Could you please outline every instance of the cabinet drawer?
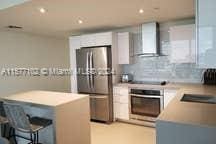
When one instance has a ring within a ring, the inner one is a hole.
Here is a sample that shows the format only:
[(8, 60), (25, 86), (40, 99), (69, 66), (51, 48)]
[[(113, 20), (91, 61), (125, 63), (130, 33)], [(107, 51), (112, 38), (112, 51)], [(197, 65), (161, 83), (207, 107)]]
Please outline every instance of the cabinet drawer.
[(114, 87), (113, 91), (114, 95), (128, 95), (129, 91), (128, 88), (118, 87)]
[(113, 98), (114, 103), (115, 102), (127, 104), (129, 103), (129, 96), (127, 95), (114, 95)]

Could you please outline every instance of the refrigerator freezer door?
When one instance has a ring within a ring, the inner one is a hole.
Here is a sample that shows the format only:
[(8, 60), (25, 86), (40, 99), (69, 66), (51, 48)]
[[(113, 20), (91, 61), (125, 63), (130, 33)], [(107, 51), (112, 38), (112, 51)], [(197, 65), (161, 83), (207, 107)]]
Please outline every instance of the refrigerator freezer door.
[(92, 120), (96, 120), (96, 99), (92, 97), (90, 97), (90, 115)]
[(77, 70), (77, 84), (78, 92), (83, 93), (91, 93), (90, 80), (90, 75), (87, 74), (87, 71), (89, 67), (89, 49), (78, 49), (77, 51), (76, 49), (76, 54)]
[(107, 95), (96, 95), (94, 96), (90, 96), (91, 110), (91, 119), (94, 120), (105, 121), (109, 121), (109, 100)]

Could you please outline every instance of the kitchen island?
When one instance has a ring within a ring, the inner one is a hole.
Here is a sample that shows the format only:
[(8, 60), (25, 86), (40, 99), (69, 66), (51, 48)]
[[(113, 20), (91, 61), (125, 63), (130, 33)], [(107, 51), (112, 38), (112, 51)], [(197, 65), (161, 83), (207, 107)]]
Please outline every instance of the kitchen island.
[(25, 109), (26, 113), (32, 116), (38, 116), (46, 118), (52, 119), (53, 123), (52, 125), (39, 132), (40, 140), (41, 143), (52, 144), (90, 144), (90, 116), (89, 103), (89, 99), (88, 95), (85, 95), (69, 93), (52, 92), (46, 91), (31, 91), (29, 92), (21, 93), (2, 98), (6, 101), (14, 102), (21, 105)]
[(196, 85), (184, 86), (179, 89), (176, 96), (170, 103), (166, 108), (160, 115), (156, 122), (157, 140), (157, 144), (216, 144), (216, 135), (215, 137), (216, 129), (216, 104), (201, 103), (193, 102), (185, 102), (181, 100), (184, 94), (191, 94), (207, 96), (207, 95), (216, 96), (216, 86)]

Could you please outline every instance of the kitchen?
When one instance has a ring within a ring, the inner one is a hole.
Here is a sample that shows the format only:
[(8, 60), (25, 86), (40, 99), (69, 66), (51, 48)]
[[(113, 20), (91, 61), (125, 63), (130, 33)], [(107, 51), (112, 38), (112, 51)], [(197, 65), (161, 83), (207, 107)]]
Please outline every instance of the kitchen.
[[(214, 28), (215, 24), (212, 12), (214, 8), (214, 1), (210, 0), (204, 2), (203, 0), (192, 1), (179, 1), (171, 2), (168, 0), (164, 4), (156, 0), (152, 2), (146, 0), (142, 3), (138, 2), (126, 2), (127, 7), (131, 8), (130, 13), (119, 3), (106, 2), (88, 5), (86, 7), (91, 9), (93, 14), (92, 21), (96, 17), (102, 18), (95, 7), (96, 5), (101, 6), (105, 4), (113, 6), (115, 10), (121, 8), (125, 12), (121, 22), (117, 20), (120, 19), (112, 13), (104, 15), (105, 25), (102, 20), (94, 24), (87, 21), (88, 18), (84, 16), (77, 19), (77, 24), (65, 23), (61, 31), (57, 28), (60, 24), (56, 20), (68, 21), (67, 13), (71, 8), (68, 2), (63, 3), (65, 11), (55, 10), (56, 14), (58, 12), (65, 16), (56, 15), (56, 18), (49, 16), (53, 12), (53, 8), (57, 6), (57, 1), (52, 5), (47, 2), (43, 3), (45, 10), (39, 9), (41, 17), (37, 19), (37, 24), (30, 21), (29, 23), (23, 24), (24, 28), (20, 30), (16, 28), (12, 31), (9, 27), (5, 32), (9, 37), (14, 34), (7, 34), (7, 32), (28, 33), (56, 36), (60, 36), (64, 35), (61, 46), (62, 50), (53, 49), (53, 58), (49, 48), (42, 54), (33, 49), (37, 56), (42, 56), (43, 61), (31, 59), (35, 57), (34, 53), (31, 53), (29, 64), (22, 64), (18, 61), (14, 66), (47, 67), (52, 67), (69, 68), (75, 72), (71, 76), (61, 77), (53, 77), (48, 81), (46, 78), (40, 77), (40, 84), (31, 84), (38, 79), (34, 78), (31, 83), (27, 79), (20, 81), (30, 83), (29, 85), (22, 86), (4, 91), (9, 87), (5, 85), (3, 95), (7, 96), (18, 92), (22, 92), (30, 90), (43, 90), (67, 92), (74, 94), (89, 95), (89, 112), (91, 120), (91, 143), (95, 144), (104, 143), (114, 143), (123, 144), (138, 143), (158, 144), (177, 143), (190, 144), (194, 143), (198, 144), (205, 143), (212, 144), (216, 141), (213, 135), (215, 127), (214, 122), (215, 118), (211, 114), (215, 112), (214, 101), (212, 97), (216, 94), (215, 79), (215, 66), (214, 59), (215, 55), (214, 40)], [(4, 20), (3, 25), (9, 25), (11, 21), (18, 25), (16, 18), (12, 16), (19, 9), (25, 18), (31, 18), (26, 14), (22, 13), (41, 2), (32, 1), (5, 10), (0, 16)], [(109, 25), (109, 21), (109, 17), (113, 17), (113, 23)], [(2, 65), (14, 63), (14, 61), (3, 62)], [(48, 20), (55, 22), (52, 26), (45, 23), (49, 23)], [(67, 29), (71, 29), (72, 25), (78, 29), (64, 31)], [(45, 25), (38, 24), (39, 21), (43, 21)], [(40, 139), (44, 142), (46, 134)], [(55, 42), (60, 40), (57, 38), (52, 38)], [(182, 133), (186, 134), (182, 137), (178, 135)], [(167, 7), (169, 2), (173, 7)], [(67, 49), (65, 43), (70, 44)], [(50, 37), (49, 44), (53, 43)], [(75, 9), (76, 15), (76, 16), (79, 10)], [(49, 61), (46, 56), (51, 56)], [(151, 8), (146, 7), (147, 3)], [(13, 82), (12, 86), (17, 87)], [(104, 10), (106, 10), (106, 6), (103, 6)], [(37, 47), (37, 41), (34, 45)], [(37, 27), (38, 31), (33, 28)], [(9, 14), (10, 18), (6, 18)], [(78, 3), (79, 6), (83, 4)]]

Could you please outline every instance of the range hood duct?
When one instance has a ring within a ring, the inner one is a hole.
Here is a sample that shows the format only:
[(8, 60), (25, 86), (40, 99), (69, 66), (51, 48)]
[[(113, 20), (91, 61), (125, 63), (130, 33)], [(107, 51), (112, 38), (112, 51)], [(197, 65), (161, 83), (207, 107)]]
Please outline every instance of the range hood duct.
[(141, 40), (142, 42), (141, 47), (137, 48), (135, 48), (134, 54), (137, 56), (147, 57), (151, 57), (158, 56), (160, 55), (159, 42), (159, 24), (156, 22), (151, 22), (153, 23), (148, 23), (142, 24)]

